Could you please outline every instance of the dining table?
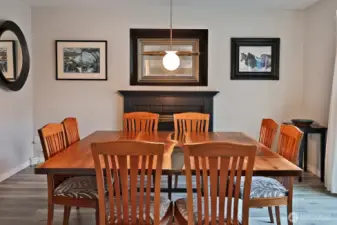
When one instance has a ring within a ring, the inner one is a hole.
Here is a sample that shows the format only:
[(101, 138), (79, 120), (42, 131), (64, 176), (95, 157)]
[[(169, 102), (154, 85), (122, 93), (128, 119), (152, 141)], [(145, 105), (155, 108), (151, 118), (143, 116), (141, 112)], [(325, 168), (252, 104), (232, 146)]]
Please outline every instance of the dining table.
[[(161, 192), (167, 192), (170, 200), (173, 192), (185, 192), (186, 188), (174, 188), (172, 185), (172, 176), (185, 174), (183, 145), (210, 142), (227, 142), (246, 145), (256, 145), (257, 147), (253, 172), (254, 176), (292, 177), (301, 177), (303, 172), (301, 168), (279, 155), (253, 138), (241, 132), (204, 132), (180, 133), (165, 131), (142, 132), (106, 131), (97, 131), (71, 145), (48, 160), (40, 164), (35, 167), (35, 174), (56, 175), (95, 175), (95, 167), (91, 151), (91, 144), (94, 143), (108, 142), (120, 140), (131, 140), (164, 143), (164, 152), (162, 170), (162, 175), (167, 176), (168, 180), (167, 187), (162, 187)], [(244, 168), (242, 173), (245, 173)]]

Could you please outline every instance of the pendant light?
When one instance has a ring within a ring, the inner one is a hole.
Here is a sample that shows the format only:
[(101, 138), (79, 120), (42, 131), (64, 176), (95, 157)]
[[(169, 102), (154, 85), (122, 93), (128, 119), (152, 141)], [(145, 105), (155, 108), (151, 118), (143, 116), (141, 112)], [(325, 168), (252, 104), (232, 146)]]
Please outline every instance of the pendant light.
[(166, 54), (163, 59), (163, 64), (164, 68), (170, 71), (173, 71), (177, 69), (180, 65), (180, 58), (176, 55), (177, 51), (172, 51), (172, 30), (172, 19), (173, 15), (172, 8), (172, 1), (174, 0), (170, 0), (170, 40), (169, 51), (166, 51)]
[(197, 56), (201, 54), (199, 52), (181, 51), (173, 51), (172, 48), (173, 36), (172, 25), (173, 9), (172, 11), (173, 5), (172, 0), (170, 0), (170, 39), (169, 50), (165, 51), (153, 51), (143, 52), (142, 55), (151, 56), (164, 56), (162, 61), (164, 68), (170, 71), (173, 71), (177, 69), (180, 65), (180, 60), (179, 56)]

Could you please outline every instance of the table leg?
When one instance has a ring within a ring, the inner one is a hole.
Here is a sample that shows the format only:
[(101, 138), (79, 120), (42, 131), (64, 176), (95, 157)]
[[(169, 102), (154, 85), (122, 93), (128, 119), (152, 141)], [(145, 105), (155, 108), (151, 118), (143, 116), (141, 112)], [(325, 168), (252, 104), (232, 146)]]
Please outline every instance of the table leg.
[(173, 180), (172, 174), (169, 174), (168, 177), (168, 197), (170, 201), (172, 198), (172, 178)]
[(321, 174), (321, 181), (324, 182), (325, 174), (325, 164), (326, 148), (326, 131), (325, 131), (321, 133), (321, 172), (320, 170)]
[(304, 144), (303, 142), (304, 157), (304, 171), (307, 171), (307, 167), (308, 153), (308, 134), (306, 133), (305, 132), (303, 138)]

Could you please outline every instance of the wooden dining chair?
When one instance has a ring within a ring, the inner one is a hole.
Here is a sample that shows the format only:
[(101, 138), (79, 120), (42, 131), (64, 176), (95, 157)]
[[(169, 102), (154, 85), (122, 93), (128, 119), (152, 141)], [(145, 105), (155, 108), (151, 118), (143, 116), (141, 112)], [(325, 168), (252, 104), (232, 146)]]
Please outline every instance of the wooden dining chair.
[[(95, 166), (99, 198), (99, 207), (100, 225), (113, 224), (144, 224), (148, 225), (171, 224), (173, 219), (172, 212), (173, 212), (171, 201), (164, 197), (160, 197), (160, 187), (164, 149), (164, 144), (136, 141), (115, 141), (117, 142), (99, 143), (93, 143), (91, 147)], [(104, 186), (108, 186), (108, 205), (106, 202)], [(105, 182), (103, 178), (104, 168), (107, 176)], [(151, 195), (151, 188), (154, 188), (154, 195)], [(157, 179), (152, 179), (154, 174)], [(140, 185), (136, 184), (140, 181)]]
[(277, 133), (278, 129), (278, 124), (272, 119), (263, 119), (262, 122), (260, 130), (259, 142), (263, 144), (267, 147), (271, 149)]
[[(183, 199), (178, 199), (175, 203), (175, 218), (179, 225), (192, 225), (196, 224), (215, 225), (237, 225), (239, 224), (248, 225), (249, 221), (249, 195), (257, 146), (253, 145), (242, 145), (231, 143), (214, 143), (209, 143), (193, 144), (184, 146), (184, 155), (186, 179), (187, 198)], [(244, 188), (244, 192), (242, 200), (240, 198), (240, 187), (235, 185), (235, 181), (240, 182), (243, 175), (245, 177)], [(193, 195), (192, 184), (192, 173), (195, 174), (197, 195)]]
[(147, 131), (157, 131), (158, 129), (159, 114), (152, 113), (146, 112), (133, 112), (129, 113), (124, 113), (123, 118), (123, 127), (124, 131), (132, 132)]
[[(174, 127), (175, 133), (180, 134), (182, 134), (186, 132), (208, 132), (209, 130), (209, 120), (210, 116), (209, 114), (205, 114), (192, 112), (186, 112), (188, 113), (184, 113), (174, 114)], [(175, 188), (179, 187), (178, 186), (179, 175), (175, 175)]]
[[(98, 220), (98, 196), (96, 182), (96, 178), (93, 176), (75, 176), (47, 175), (48, 193), (48, 225), (53, 225), (54, 205), (64, 205), (64, 219), (63, 224), (67, 225), (69, 221), (69, 218), (72, 206), (77, 207), (92, 208), (96, 209), (96, 217)], [(63, 125), (61, 124), (49, 124), (38, 130), (39, 135), (43, 150), (44, 157), (46, 161), (65, 150), (67, 146), (66, 138)], [(97, 220), (96, 225), (100, 222)]]
[[(251, 199), (249, 204), (251, 208), (257, 208), (268, 207), (269, 214), (271, 222), (274, 223), (273, 215), (272, 211), (272, 207), (275, 206), (275, 210), (277, 225), (281, 225), (280, 215), (280, 211), (279, 206), (287, 206), (288, 224), (291, 225), (293, 224), (291, 219), (292, 211), (293, 189), (294, 177), (287, 177), (287, 180), (282, 181), (274, 178), (268, 177), (259, 177), (257, 176), (252, 178), (252, 186), (250, 196)], [(300, 129), (292, 125), (281, 125), (279, 138), (278, 140), (277, 153), (285, 158), (292, 163), (296, 164), (298, 157), (300, 145), (302, 139), (303, 133)], [(240, 184), (243, 186), (243, 183)]]
[(73, 144), (74, 143), (79, 141), (80, 139), (77, 120), (76, 118), (68, 117), (70, 118), (65, 118), (62, 122), (62, 123), (64, 127), (67, 143), (69, 145)]
[(210, 115), (208, 114), (197, 113), (191, 112), (186, 112), (188, 113), (184, 113), (174, 114), (174, 126), (175, 132), (208, 132), (209, 130), (209, 121)]

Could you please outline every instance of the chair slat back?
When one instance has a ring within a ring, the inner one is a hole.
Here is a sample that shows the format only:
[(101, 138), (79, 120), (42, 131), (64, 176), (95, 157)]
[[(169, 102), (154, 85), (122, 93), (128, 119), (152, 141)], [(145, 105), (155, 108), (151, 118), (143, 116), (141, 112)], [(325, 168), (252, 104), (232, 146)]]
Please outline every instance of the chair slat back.
[(269, 148), (271, 148), (273, 144), (276, 134), (278, 130), (278, 125), (274, 120), (270, 119), (263, 119), (262, 122), (260, 132), (259, 142), (260, 142)]
[(300, 145), (302, 140), (303, 134), (303, 133), (300, 129), (295, 126), (291, 125), (281, 125), (279, 138), (278, 143), (278, 151), (277, 149), (278, 154), (282, 156), (291, 162), (295, 163), (296, 165), (298, 158)]
[(158, 129), (159, 114), (152, 113), (146, 112), (133, 112), (129, 113), (125, 113), (123, 117), (123, 127), (124, 131), (133, 132), (145, 131), (146, 132), (153, 131), (157, 131)]
[(55, 155), (66, 148), (67, 146), (65, 134), (64, 129), (62, 124), (48, 124), (42, 128), (38, 130), (39, 135), (43, 150), (45, 160), (47, 160), (51, 157)]
[(186, 113), (174, 114), (174, 124), (175, 132), (208, 132), (209, 130), (209, 121), (210, 115), (208, 114), (197, 113), (191, 112)]
[[(143, 142), (137, 141), (117, 141), (106, 143), (96, 143), (92, 144), (92, 152), (95, 165), (99, 199), (99, 209), (101, 225), (105, 224), (105, 215), (106, 211), (105, 206), (105, 197), (104, 186), (107, 186), (109, 194), (110, 223), (121, 224), (150, 224), (150, 217), (151, 189), (154, 185), (154, 224), (159, 225), (160, 213), (160, 186), (164, 148), (164, 144), (158, 143)], [(106, 184), (104, 185), (103, 172), (106, 168)], [(137, 180), (139, 180), (139, 191), (137, 196)], [(153, 186), (153, 174), (156, 176), (155, 183)], [(135, 201), (138, 195), (139, 201)]]
[[(248, 225), (248, 219), (249, 215), (248, 204), (251, 186), (251, 182), (255, 157), (257, 147), (254, 145), (241, 145), (230, 143), (204, 143), (184, 146), (184, 156), (186, 172), (187, 196), (188, 220), (188, 225), (194, 225), (193, 206), (193, 201), (196, 201), (198, 215), (196, 224), (207, 224), (216, 225), (239, 224), (239, 209), (240, 185), (234, 184), (240, 184), (242, 176), (245, 176), (243, 203), (243, 220), (241, 224)], [(197, 190), (196, 199), (193, 200), (192, 185), (192, 170), (195, 171), (196, 186)], [(204, 214), (204, 220), (201, 219)]]
[(77, 120), (76, 118), (67, 118), (63, 120), (62, 123), (64, 127), (65, 132), (67, 140), (67, 144), (70, 145), (74, 143), (79, 141), (80, 139)]

